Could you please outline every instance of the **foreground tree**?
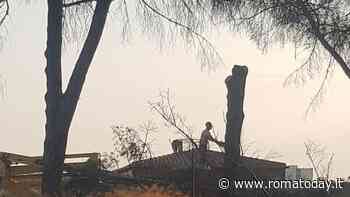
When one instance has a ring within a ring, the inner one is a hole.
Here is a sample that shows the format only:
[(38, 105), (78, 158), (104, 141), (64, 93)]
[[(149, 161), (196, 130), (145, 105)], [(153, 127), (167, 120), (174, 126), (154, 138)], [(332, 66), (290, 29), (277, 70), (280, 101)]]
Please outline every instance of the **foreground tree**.
[(47, 79), (47, 92), (45, 97), (46, 105), (46, 123), (45, 130), (46, 130), (43, 159), (44, 165), (42, 183), (42, 193), (46, 196), (53, 196), (60, 195), (59, 187), (62, 173), (69, 129), (74, 115), (87, 73), (103, 32), (106, 19), (111, 0), (101, 0), (96, 2), (96, 4), (90, 28), (78, 59), (76, 62), (66, 90), (63, 93), (62, 86), (61, 63), (62, 43), (63, 11), (63, 1), (52, 0), (48, 0), (47, 48), (45, 52), (47, 63), (45, 71)]

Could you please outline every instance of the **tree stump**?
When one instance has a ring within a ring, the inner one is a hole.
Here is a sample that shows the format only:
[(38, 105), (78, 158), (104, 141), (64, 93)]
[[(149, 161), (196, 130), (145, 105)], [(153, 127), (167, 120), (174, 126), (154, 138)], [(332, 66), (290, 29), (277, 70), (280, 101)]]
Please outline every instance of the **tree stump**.
[(241, 138), (241, 132), (244, 116), (243, 108), (245, 92), (246, 79), (248, 72), (247, 66), (243, 66), (235, 65), (232, 70), (232, 74), (225, 79), (225, 83), (227, 88), (227, 106), (226, 121), (225, 144), (225, 155), (226, 153), (225, 162), (225, 168), (232, 168), (233, 163), (236, 164), (240, 162), (241, 154), (240, 156)]

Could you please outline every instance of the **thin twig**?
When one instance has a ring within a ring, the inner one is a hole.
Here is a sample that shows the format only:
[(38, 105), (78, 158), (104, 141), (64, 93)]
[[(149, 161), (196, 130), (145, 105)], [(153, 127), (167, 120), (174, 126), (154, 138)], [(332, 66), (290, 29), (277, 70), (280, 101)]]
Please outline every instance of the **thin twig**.
[(143, 4), (149, 9), (157, 15), (171, 23), (175, 25), (185, 29), (192, 34), (198, 37), (206, 43), (207, 43), (210, 48), (212, 49), (219, 59), (222, 64), (224, 64), (220, 54), (217, 51), (211, 42), (205, 37), (188, 26), (185, 25), (167, 16), (160, 11), (150, 5), (144, 0), (140, 0), (142, 4)]

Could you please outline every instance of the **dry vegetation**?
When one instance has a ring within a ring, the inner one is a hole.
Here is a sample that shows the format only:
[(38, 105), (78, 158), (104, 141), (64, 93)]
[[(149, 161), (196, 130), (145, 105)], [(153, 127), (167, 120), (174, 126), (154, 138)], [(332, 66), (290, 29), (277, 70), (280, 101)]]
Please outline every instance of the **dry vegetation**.
[(128, 189), (129, 190), (118, 190), (113, 192), (107, 193), (106, 193), (105, 197), (129, 197), (133, 196), (142, 197), (189, 197), (189, 195), (175, 190), (174, 188), (164, 187), (156, 185), (155, 185), (144, 188), (136, 187)]
[[(167, 187), (156, 185), (151, 185), (153, 186), (131, 187), (122, 188), (116, 187), (113, 192), (100, 193), (96, 193), (88, 195), (90, 197), (146, 197), (189, 197), (190, 195), (181, 192), (172, 187)], [(17, 184), (17, 188), (13, 187), (7, 189), (9, 190), (5, 191), (0, 191), (0, 197), (25, 197), (23, 196), (30, 197), (41, 197), (40, 193), (38, 193), (34, 194), (31, 190), (31, 189), (23, 185), (18, 186)], [(75, 197), (75, 195), (69, 195), (67, 194), (63, 196), (70, 197)]]

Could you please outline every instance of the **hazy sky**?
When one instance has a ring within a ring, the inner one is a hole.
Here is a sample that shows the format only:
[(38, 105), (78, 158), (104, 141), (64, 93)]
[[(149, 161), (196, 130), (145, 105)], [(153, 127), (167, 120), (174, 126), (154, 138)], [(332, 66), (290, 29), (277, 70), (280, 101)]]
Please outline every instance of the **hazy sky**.
[[(301, 87), (283, 87), (284, 78), (302, 62), (294, 60), (294, 51), (290, 48), (273, 48), (267, 55), (263, 55), (250, 41), (242, 37), (234, 37), (230, 34), (223, 32), (210, 38), (223, 57), (226, 67), (220, 67), (214, 72), (201, 71), (199, 62), (190, 50), (185, 50), (180, 44), (173, 49), (160, 54), (156, 43), (148, 40), (144, 37), (136, 36), (130, 44), (122, 45), (120, 41), (118, 27), (113, 21), (109, 21), (101, 42), (92, 64), (71, 129), (69, 137), (68, 153), (87, 152), (103, 152), (112, 150), (112, 133), (110, 126), (114, 124), (123, 124), (135, 127), (148, 120), (154, 120), (159, 126), (154, 147), (156, 154), (171, 152), (169, 140), (176, 138), (175, 131), (164, 128), (158, 116), (150, 111), (146, 102), (155, 98), (162, 89), (171, 89), (179, 112), (183, 114), (195, 129), (194, 133), (198, 138), (205, 122), (211, 119), (222, 140), (224, 133), (223, 113), (226, 103), (226, 91), (224, 80), (234, 64), (248, 65), (249, 70), (246, 93), (245, 110), (246, 117), (244, 122), (243, 139), (247, 142), (255, 141), (256, 149), (277, 151), (283, 157), (276, 159), (289, 164), (310, 167), (305, 152), (304, 143), (308, 138), (323, 144), (331, 151), (335, 153), (334, 170), (336, 177), (346, 177), (350, 175), (349, 162), (350, 164), (349, 150), (350, 128), (348, 123), (350, 110), (348, 103), (350, 96), (349, 88), (350, 82), (344, 75), (340, 69), (336, 69), (323, 101), (318, 110), (305, 121), (304, 114), (310, 100), (317, 90), (321, 76)], [(30, 6), (23, 6), (17, 9), (12, 9), (11, 23), (8, 27), (8, 37), (0, 56), (0, 74), (6, 78), (6, 98), (0, 101), (0, 151), (5, 151), (29, 155), (42, 155), (45, 123), (44, 109), (45, 79), (44, 70), (45, 64), (44, 53), (46, 38), (46, 9), (37, 3)], [(77, 54), (75, 50), (68, 48), (64, 54), (64, 75), (66, 80), (70, 73)]]

